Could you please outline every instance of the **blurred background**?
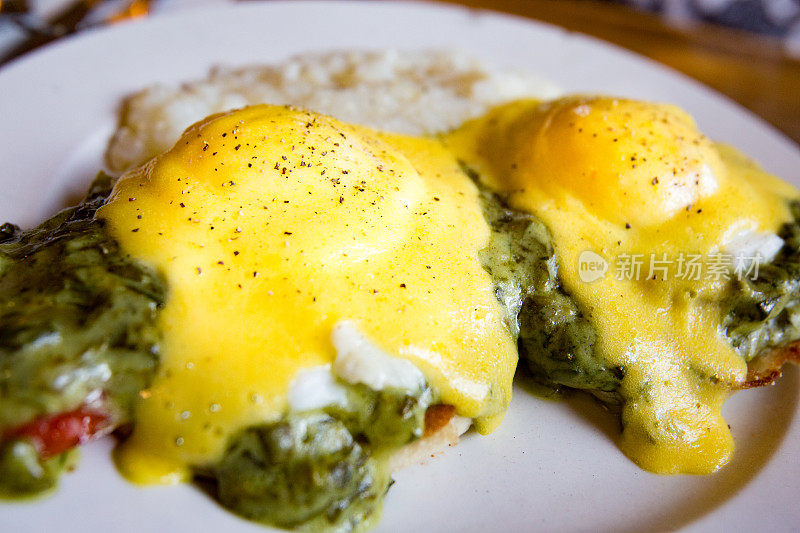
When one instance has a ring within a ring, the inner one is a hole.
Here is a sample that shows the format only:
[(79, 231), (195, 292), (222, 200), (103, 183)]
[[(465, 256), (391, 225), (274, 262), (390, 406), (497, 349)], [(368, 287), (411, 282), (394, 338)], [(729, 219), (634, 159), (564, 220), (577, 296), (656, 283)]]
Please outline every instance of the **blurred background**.
[(672, 23), (685, 26), (695, 21), (717, 24), (726, 27), (749, 31), (783, 40), (787, 50), (794, 55), (800, 55), (800, 0), (606, 0), (640, 10), (655, 13)]
[[(800, 0), (438, 0), (473, 8), (495, 10), (559, 25), (569, 30), (589, 34), (642, 54), (682, 72), (712, 87), (748, 108), (800, 143)], [(270, 0), (0, 0), (0, 66), (44, 44), (82, 30), (181, 9), (197, 9), (205, 6), (237, 2)]]

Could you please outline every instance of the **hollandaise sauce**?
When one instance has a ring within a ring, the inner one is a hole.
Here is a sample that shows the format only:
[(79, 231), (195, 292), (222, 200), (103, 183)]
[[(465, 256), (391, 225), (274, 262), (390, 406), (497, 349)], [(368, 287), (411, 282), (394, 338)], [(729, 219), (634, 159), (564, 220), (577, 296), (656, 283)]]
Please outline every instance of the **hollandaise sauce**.
[(330, 336), (337, 323), (349, 320), (373, 344), (390, 355), (414, 362), (441, 403), (454, 406), (459, 415), (475, 419), (480, 432), (490, 432), (499, 422), (509, 402), (517, 354), (489, 276), (477, 258), (490, 237), (473, 184), (461, 170), (455, 157), (438, 141), (386, 135), (293, 108), (262, 105), (213, 116), (189, 128), (174, 148), (120, 179), (106, 205), (98, 213), (127, 254), (162, 271), (170, 291), (159, 322), (163, 337), (160, 368), (151, 386), (143, 391), (135, 412), (135, 429), (118, 454), (118, 462), (126, 476), (141, 482), (172, 482), (186, 479), (192, 467), (217, 461), (234, 433), (254, 424), (277, 421), (287, 413), (287, 390), (298, 371), (332, 363), (337, 355)]
[[(797, 190), (767, 174), (728, 147), (716, 145), (697, 131), (694, 121), (684, 112), (672, 106), (605, 98), (573, 97), (549, 103), (522, 101), (500, 107), (445, 137), (445, 143), (477, 175), (485, 186), (497, 192), (511, 208), (533, 215), (545, 225), (552, 236), (559, 280), (594, 329), (594, 350), (603, 365), (619, 371), (623, 429), (620, 448), (640, 466), (655, 473), (713, 473), (730, 459), (733, 448), (732, 437), (720, 411), (727, 394), (746, 377), (746, 361), (732, 347), (721, 326), (720, 303), (730, 291), (733, 266), (713, 266), (744, 234), (768, 242), (784, 225), (793, 221), (788, 200), (797, 197)], [(706, 269), (690, 276), (679, 270), (696, 255)]]

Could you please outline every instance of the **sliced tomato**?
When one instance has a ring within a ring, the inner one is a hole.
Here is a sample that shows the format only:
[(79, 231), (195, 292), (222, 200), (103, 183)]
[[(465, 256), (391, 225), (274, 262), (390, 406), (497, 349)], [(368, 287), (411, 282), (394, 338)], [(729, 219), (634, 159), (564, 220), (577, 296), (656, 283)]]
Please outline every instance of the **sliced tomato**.
[(83, 444), (97, 437), (104, 435), (113, 429), (111, 419), (108, 415), (97, 411), (84, 408), (80, 408), (73, 411), (39, 418), (30, 423), (7, 434), (6, 438), (27, 438), (34, 442), (42, 458), (46, 459), (64, 452), (78, 445)]

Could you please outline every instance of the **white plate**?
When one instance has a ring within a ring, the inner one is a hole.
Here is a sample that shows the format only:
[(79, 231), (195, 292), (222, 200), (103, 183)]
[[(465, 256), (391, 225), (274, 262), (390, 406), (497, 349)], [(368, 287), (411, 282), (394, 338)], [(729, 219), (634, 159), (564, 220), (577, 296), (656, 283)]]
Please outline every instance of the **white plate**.
[[(114, 126), (120, 97), (147, 84), (203, 77), (214, 64), (238, 65), (278, 61), (294, 53), (334, 48), (460, 48), (496, 64), (526, 69), (552, 79), (569, 91), (598, 92), (674, 102), (691, 112), (711, 137), (734, 144), (786, 179), (800, 184), (800, 152), (794, 144), (755, 117), (710, 90), (649, 61), (593, 39), (518, 18), (419, 3), (272, 2), (175, 13), (85, 34), (44, 49), (0, 70), (0, 218), (30, 225), (59, 207), (71, 193), (82, 190), (102, 163), (102, 148)], [(504, 424), (489, 437), (467, 436), (462, 443), (422, 465), (403, 470), (388, 495), (379, 531), (609, 530), (686, 529), (693, 530), (796, 529), (800, 516), (796, 501), (800, 488), (800, 416), (797, 409), (800, 372), (791, 367), (776, 387), (739, 394), (724, 409), (739, 447), (733, 462), (718, 475), (661, 477), (638, 470), (614, 446), (615, 421), (588, 400), (565, 403), (542, 401), (518, 389)], [(36, 502), (0, 504), (0, 531), (265, 531), (226, 512), (191, 486), (138, 488), (119, 478), (108, 457), (110, 442), (88, 445), (77, 472), (65, 476), (56, 495)]]

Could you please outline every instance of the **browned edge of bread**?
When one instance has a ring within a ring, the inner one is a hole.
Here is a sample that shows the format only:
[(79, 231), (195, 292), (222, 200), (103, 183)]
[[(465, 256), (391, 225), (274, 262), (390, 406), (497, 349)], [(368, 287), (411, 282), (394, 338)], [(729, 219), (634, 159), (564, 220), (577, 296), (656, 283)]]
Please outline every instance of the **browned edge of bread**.
[(422, 462), (449, 447), (458, 443), (460, 436), (468, 430), (471, 424), (471, 419), (455, 415), (455, 407), (447, 405), (435, 405), (429, 407), (425, 414), (425, 431), (423, 437), (403, 447), (391, 458), (390, 465), (391, 472)]
[(784, 364), (791, 362), (796, 364), (800, 364), (800, 341), (796, 341), (770, 350), (764, 354), (757, 357), (748, 364), (748, 373), (745, 381), (736, 387), (740, 389), (745, 389), (773, 385), (777, 379), (781, 377)]

